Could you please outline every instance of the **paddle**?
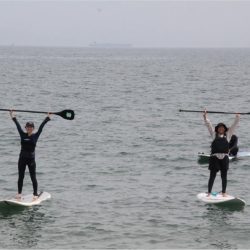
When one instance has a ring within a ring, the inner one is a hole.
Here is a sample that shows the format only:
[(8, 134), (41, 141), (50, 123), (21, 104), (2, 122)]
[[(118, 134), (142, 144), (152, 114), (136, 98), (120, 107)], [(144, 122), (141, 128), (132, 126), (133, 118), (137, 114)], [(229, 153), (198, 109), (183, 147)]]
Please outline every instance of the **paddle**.
[[(40, 111), (24, 110), (18, 110), (14, 109), (11, 111), (19, 112), (37, 113), (48, 114), (46, 113), (54, 114), (60, 116), (65, 119), (68, 120), (73, 120), (75, 115), (73, 110), (71, 110), (67, 109), (59, 112), (48, 112)], [(0, 109), (0, 111), (10, 111), (12, 110), (10, 109)]]
[[(246, 115), (250, 115), (250, 112), (241, 113), (237, 112), (231, 112), (215, 111), (205, 111), (208, 113), (223, 114), (235, 114)], [(193, 112), (200, 113), (204, 113), (204, 109), (203, 111), (199, 110), (187, 110), (179, 109), (179, 112)]]

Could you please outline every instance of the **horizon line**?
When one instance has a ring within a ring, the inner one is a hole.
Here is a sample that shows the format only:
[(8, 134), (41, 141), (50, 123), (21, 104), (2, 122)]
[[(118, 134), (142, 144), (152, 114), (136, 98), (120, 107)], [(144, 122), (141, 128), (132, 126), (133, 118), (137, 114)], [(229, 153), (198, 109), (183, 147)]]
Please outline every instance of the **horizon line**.
[(250, 46), (202, 46), (139, 46), (123, 47), (108, 47), (110, 46), (104, 47), (106, 46), (100, 47), (94, 47), (86, 45), (87, 46), (67, 45), (24, 45), (6, 44), (0, 44), (0, 47), (10, 47), (14, 48), (23, 47), (44, 48), (79, 48), (90, 49), (94, 50), (94, 49), (98, 50), (105, 49), (111, 49), (109, 50), (116, 49), (132, 50), (135, 49), (250, 49)]

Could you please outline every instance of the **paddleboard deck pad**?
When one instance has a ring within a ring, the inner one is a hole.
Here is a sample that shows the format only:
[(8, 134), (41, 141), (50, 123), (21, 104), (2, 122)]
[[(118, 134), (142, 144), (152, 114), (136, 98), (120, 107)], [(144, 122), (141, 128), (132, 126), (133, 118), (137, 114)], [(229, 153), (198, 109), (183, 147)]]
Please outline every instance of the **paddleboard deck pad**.
[(3, 204), (15, 206), (22, 206), (27, 207), (35, 205), (39, 205), (42, 202), (51, 198), (51, 194), (50, 194), (47, 192), (41, 192), (36, 200), (33, 200), (33, 194), (23, 195), (20, 200), (15, 198), (0, 200), (0, 204)]
[(213, 204), (234, 205), (242, 206), (246, 205), (246, 202), (243, 200), (239, 198), (229, 195), (228, 194), (225, 198), (221, 193), (217, 193), (213, 192), (209, 195), (211, 196), (207, 196), (207, 193), (199, 193), (197, 196), (198, 199), (208, 204)]

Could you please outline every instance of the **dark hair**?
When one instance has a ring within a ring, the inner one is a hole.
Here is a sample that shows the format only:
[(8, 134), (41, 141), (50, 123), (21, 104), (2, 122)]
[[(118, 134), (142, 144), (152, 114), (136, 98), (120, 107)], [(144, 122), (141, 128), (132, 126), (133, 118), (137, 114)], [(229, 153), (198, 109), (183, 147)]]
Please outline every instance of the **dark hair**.
[(224, 127), (226, 133), (228, 130), (227, 126), (223, 123), (218, 123), (215, 128), (215, 132), (218, 133), (218, 128), (220, 127)]
[(32, 122), (27, 122), (25, 126), (26, 127), (33, 127), (34, 129), (34, 123)]

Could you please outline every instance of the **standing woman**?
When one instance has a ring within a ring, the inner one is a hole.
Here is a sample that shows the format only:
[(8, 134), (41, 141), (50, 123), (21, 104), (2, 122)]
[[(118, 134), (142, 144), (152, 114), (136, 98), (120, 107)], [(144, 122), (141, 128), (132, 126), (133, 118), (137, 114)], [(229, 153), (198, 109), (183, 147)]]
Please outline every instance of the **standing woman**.
[(16, 195), (16, 199), (20, 200), (21, 198), (23, 184), (23, 180), (25, 175), (26, 164), (28, 166), (31, 180), (33, 185), (33, 200), (36, 200), (38, 197), (37, 189), (38, 191), (38, 185), (36, 177), (36, 169), (35, 154), (35, 150), (36, 144), (44, 126), (50, 119), (50, 115), (48, 112), (48, 115), (41, 124), (37, 132), (33, 134), (34, 128), (34, 123), (32, 122), (27, 122), (25, 126), (26, 132), (23, 131), (12, 110), (11, 109), (10, 114), (10, 115), (12, 119), (16, 125), (18, 131), (21, 139), (21, 149), (18, 162), (18, 194)]
[(221, 172), (222, 186), (222, 194), (225, 198), (226, 195), (227, 179), (227, 173), (229, 166), (229, 142), (233, 134), (235, 129), (239, 122), (240, 116), (239, 114), (236, 114), (234, 122), (231, 127), (227, 128), (227, 126), (223, 123), (218, 123), (214, 130), (211, 123), (207, 117), (207, 113), (205, 110), (203, 115), (205, 123), (211, 136), (213, 140), (211, 146), (211, 155), (209, 159), (209, 165), (210, 175), (208, 183), (208, 196), (210, 196), (216, 175), (219, 170)]

